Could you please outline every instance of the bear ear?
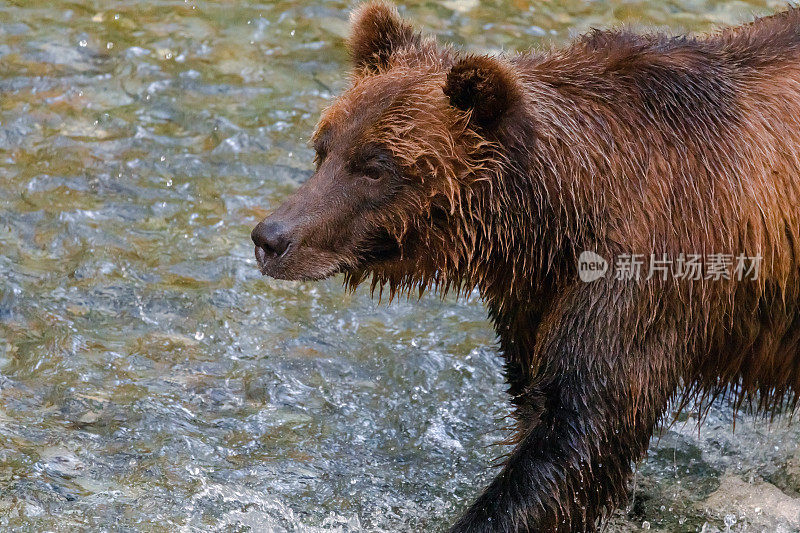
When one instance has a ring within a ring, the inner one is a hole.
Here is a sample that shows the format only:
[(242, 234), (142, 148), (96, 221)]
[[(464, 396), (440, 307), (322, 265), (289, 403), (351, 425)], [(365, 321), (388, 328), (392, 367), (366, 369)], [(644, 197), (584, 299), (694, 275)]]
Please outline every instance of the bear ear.
[(456, 62), (448, 73), (443, 90), (452, 106), (463, 111), (472, 110), (471, 121), (482, 127), (489, 127), (497, 124), (504, 115), (516, 104), (522, 100), (523, 91), (521, 84), (512, 66), (503, 60), (486, 56), (468, 56)]
[(375, 71), (387, 66), (392, 53), (399, 48), (418, 45), (420, 41), (420, 35), (415, 33), (413, 29), (409, 24), (402, 20), (397, 10), (393, 5), (380, 1), (363, 3), (351, 14), (351, 34), (348, 40), (348, 48), (352, 62), (357, 69), (365, 69)]

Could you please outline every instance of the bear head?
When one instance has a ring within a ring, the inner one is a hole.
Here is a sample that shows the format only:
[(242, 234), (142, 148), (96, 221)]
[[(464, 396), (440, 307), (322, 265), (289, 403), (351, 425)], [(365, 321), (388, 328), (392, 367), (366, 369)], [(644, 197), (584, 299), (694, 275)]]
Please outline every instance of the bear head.
[(354, 12), (348, 46), (352, 67), (350, 87), (323, 112), (312, 138), (316, 159), (316, 171), (300, 188), (251, 232), (261, 273), (280, 279), (317, 280), (342, 272), (351, 288), (372, 275), (373, 288), (388, 284), (393, 294), (396, 289), (473, 286), (476, 260), (490, 253), (493, 220), (502, 219), (497, 198), (501, 177), (508, 162), (498, 135), (512, 124), (524, 98), (521, 81), (508, 60), (486, 56), (462, 55), (416, 32), (391, 5), (379, 2), (364, 4)]

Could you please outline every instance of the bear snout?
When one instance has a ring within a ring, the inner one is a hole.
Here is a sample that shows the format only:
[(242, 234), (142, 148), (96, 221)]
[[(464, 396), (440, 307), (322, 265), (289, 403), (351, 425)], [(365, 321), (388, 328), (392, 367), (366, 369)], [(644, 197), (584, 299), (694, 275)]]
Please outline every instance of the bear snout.
[(285, 254), (291, 243), (291, 233), (286, 224), (279, 221), (273, 221), (266, 219), (256, 226), (251, 233), (251, 238), (255, 245), (255, 255), (259, 268), (263, 274), (267, 273), (271, 264), (278, 260)]

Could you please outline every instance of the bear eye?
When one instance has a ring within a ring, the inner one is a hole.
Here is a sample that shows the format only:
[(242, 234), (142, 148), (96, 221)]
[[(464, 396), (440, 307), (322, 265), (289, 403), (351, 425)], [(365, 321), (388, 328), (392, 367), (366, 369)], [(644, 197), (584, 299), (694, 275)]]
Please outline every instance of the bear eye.
[(390, 154), (384, 150), (371, 147), (367, 147), (369, 148), (354, 158), (350, 168), (356, 173), (360, 174), (370, 181), (379, 181), (388, 175), (393, 175), (396, 171), (396, 166), (394, 160)]

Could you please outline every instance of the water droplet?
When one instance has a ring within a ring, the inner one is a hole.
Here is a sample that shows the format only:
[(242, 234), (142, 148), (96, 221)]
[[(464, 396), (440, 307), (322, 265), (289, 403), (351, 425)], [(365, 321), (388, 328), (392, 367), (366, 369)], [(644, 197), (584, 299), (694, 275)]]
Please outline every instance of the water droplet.
[(114, 47), (114, 43), (113, 42), (109, 42), (106, 44), (106, 48), (109, 50), (113, 48)]
[(86, 47), (88, 44), (87, 40), (83, 39), (80, 41), (79, 42), (79, 46), (82, 47)]

